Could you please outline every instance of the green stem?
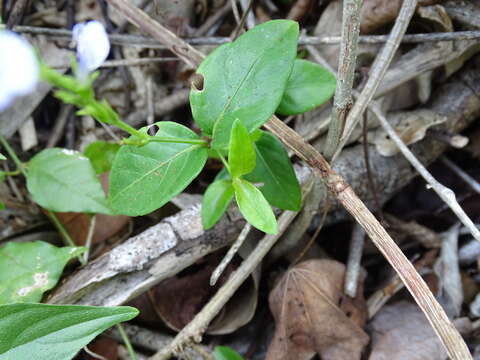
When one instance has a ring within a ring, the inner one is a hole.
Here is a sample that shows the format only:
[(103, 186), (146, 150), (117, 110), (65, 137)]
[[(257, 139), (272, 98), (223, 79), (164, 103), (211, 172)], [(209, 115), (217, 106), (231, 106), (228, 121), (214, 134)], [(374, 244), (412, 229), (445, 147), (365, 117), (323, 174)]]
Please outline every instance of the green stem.
[[(60, 232), (65, 242), (68, 246), (76, 247), (76, 245), (71, 237), (63, 225), (59, 220), (53, 211), (49, 210), (46, 211)], [(86, 263), (81, 255), (77, 257), (82, 265), (85, 265)]]
[(216, 151), (217, 154), (221, 160), (228, 172), (231, 174), (230, 172), (230, 168), (228, 164), (228, 163), (225, 158), (220, 152)]
[(7, 141), (1, 134), (0, 137), (0, 142), (5, 149), (8, 154), (17, 166), (17, 171), (21, 171), (23, 175), (26, 176), (25, 168), (24, 164), (20, 161), (15, 152), (8, 142)]
[(132, 360), (137, 360), (135, 353), (128, 336), (125, 331), (122, 325), (121, 324), (117, 324), (117, 327), (121, 336), (123, 341), (127, 348), (127, 350), (131, 359)]
[(15, 176), (21, 174), (21, 171), (20, 170), (16, 170), (14, 171), (7, 171), (3, 172), (5, 175), (10, 176)]
[(119, 119), (116, 119), (113, 124), (115, 125), (126, 132), (132, 135), (141, 139), (147, 140), (148, 139), (148, 135), (137, 130), (126, 123)]

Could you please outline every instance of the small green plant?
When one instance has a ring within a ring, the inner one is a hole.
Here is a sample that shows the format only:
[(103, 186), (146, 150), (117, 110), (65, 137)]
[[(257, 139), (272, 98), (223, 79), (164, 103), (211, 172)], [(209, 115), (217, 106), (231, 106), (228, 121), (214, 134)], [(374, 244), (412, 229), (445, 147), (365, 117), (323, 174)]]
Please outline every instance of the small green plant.
[[(276, 233), (277, 225), (271, 206), (291, 210), (299, 210), (301, 203), (301, 191), (287, 153), (277, 138), (259, 129), (275, 112), (287, 115), (297, 114), (310, 110), (328, 100), (334, 92), (335, 80), (331, 74), (316, 64), (297, 58), (298, 23), (287, 20), (275, 20), (257, 26), (233, 42), (219, 47), (205, 59), (196, 72), (203, 79), (191, 88), (190, 103), (194, 120), (203, 132), (200, 136), (181, 124), (170, 122), (156, 122), (157, 131), (154, 136), (149, 135), (147, 127), (137, 130), (123, 122), (108, 103), (95, 98), (92, 84), (97, 74), (80, 71), (76, 61), (72, 61), (73, 75), (63, 75), (41, 63), (40, 76), (58, 89), (54, 94), (63, 101), (79, 108), (78, 114), (91, 116), (100, 122), (117, 126), (131, 135), (116, 144), (98, 143), (91, 145), (84, 155), (78, 152), (55, 148), (41, 151), (25, 165), (28, 189), (37, 203), (48, 210), (130, 215), (135, 216), (147, 214), (162, 206), (186, 188), (202, 170), (209, 156), (220, 159), (226, 167), (208, 188), (203, 199), (202, 219), (205, 229), (211, 228), (222, 216), (234, 197), (242, 214), (255, 227), (267, 233)], [(108, 197), (102, 192), (97, 173), (110, 170)]]
[[(297, 58), (298, 23), (287, 20), (274, 20), (255, 27), (233, 42), (219, 47), (209, 55), (197, 70), (198, 80), (191, 88), (190, 103), (194, 121), (201, 130), (201, 135), (178, 123), (163, 121), (155, 123), (156, 135), (149, 135), (149, 127), (136, 129), (125, 123), (107, 102), (96, 99), (92, 84), (98, 75), (95, 71), (107, 57), (110, 47), (104, 28), (97, 22), (82, 23), (74, 29), (74, 38), (77, 42), (77, 58), (72, 60), (72, 75), (63, 75), (37, 60), (25, 40), (10, 32), (0, 32), (0, 42), (6, 41), (12, 49), (19, 48), (24, 56), (24, 66), (30, 67), (24, 82), (15, 77), (0, 79), (0, 90), (12, 88), (11, 92), (0, 92), (0, 112), (16, 97), (32, 91), (38, 77), (56, 87), (55, 96), (66, 103), (76, 105), (79, 115), (89, 115), (101, 123), (117, 126), (130, 136), (114, 143), (98, 142), (90, 145), (83, 154), (77, 151), (58, 148), (46, 149), (38, 153), (27, 163), (21, 163), (8, 144), (0, 135), (0, 142), (17, 166), (16, 171), (0, 173), (0, 178), (21, 174), (25, 175), (28, 189), (34, 201), (49, 211), (136, 215), (145, 215), (161, 207), (185, 189), (200, 174), (209, 156), (222, 162), (224, 167), (206, 190), (202, 205), (202, 220), (205, 230), (213, 227), (221, 218), (234, 198), (245, 219), (259, 230), (273, 234), (277, 232), (277, 224), (272, 207), (296, 211), (301, 207), (301, 190), (287, 152), (276, 137), (259, 129), (273, 114), (294, 115), (308, 111), (328, 100), (335, 90), (335, 80), (332, 74), (316, 64)], [(45, 261), (37, 268), (28, 270), (15, 285), (11, 279), (2, 279), (0, 314), (0, 328), (10, 335), (0, 339), (0, 360), (25, 358), (23, 354), (35, 352), (43, 354), (41, 358), (69, 359), (92, 338), (107, 327), (136, 316), (135, 308), (93, 308), (22, 303), (40, 301), (44, 291), (54, 287), (67, 261), (82, 252), (82, 248), (57, 248), (38, 242), (27, 245), (29, 255), (43, 251)], [(220, 347), (215, 350), (215, 359), (242, 359), (232, 350)], [(0, 248), (0, 269), (10, 267), (2, 253), (11, 252), (18, 256), (18, 244)], [(108, 196), (103, 192), (98, 175), (110, 170)], [(15, 56), (1, 56), (0, 67), (15, 64)], [(46, 273), (50, 274), (33, 287), (32, 279)], [(22, 297), (23, 289), (28, 289), (28, 297)], [(36, 326), (44, 322), (48, 327)], [(6, 157), (0, 153), (0, 161)]]

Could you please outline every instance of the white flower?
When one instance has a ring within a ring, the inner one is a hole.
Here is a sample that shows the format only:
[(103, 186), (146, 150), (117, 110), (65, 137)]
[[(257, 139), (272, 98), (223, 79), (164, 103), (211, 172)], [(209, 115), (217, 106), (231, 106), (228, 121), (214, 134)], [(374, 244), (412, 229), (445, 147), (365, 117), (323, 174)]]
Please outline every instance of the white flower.
[(39, 65), (34, 50), (30, 44), (16, 33), (9, 31), (0, 31), (0, 111), (5, 109), (11, 104), (15, 97), (25, 95), (33, 91), (39, 78)]
[(76, 24), (73, 29), (73, 39), (76, 44), (78, 65), (78, 77), (83, 80), (87, 77), (87, 75), (101, 66), (108, 56), (110, 49), (110, 43), (104, 27), (100, 22), (94, 20), (88, 22)]

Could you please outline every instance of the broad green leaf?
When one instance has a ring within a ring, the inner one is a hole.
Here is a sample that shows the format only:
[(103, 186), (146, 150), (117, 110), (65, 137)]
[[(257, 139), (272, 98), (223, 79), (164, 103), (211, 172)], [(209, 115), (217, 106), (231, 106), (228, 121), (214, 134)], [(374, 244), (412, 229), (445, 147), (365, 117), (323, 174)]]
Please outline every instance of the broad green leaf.
[(243, 360), (243, 357), (238, 354), (237, 352), (230, 348), (225, 346), (216, 346), (213, 353), (214, 360)]
[[(125, 215), (136, 216), (147, 214), (159, 208), (182, 191), (201, 171), (207, 159), (207, 148), (199, 144), (169, 143), (152, 142), (140, 147), (131, 145), (122, 146), (114, 160), (109, 179), (109, 200), (114, 210)], [(194, 132), (182, 125), (171, 122), (159, 122), (155, 124), (159, 129), (155, 136), (162, 137), (192, 139), (200, 139)]]
[(300, 59), (296, 59), (282, 99), (278, 108), (277, 112), (284, 115), (294, 115), (306, 112), (324, 103), (332, 97), (335, 91), (336, 85), (336, 80), (333, 74), (319, 65), (312, 62)]
[(203, 89), (191, 89), (190, 100), (194, 119), (206, 135), (213, 136), (212, 147), (219, 149), (224, 149), (228, 147), (231, 128), (235, 119), (239, 119), (250, 132), (258, 128), (269, 119), (279, 105), (292, 69), (295, 57), (299, 30), (296, 22), (288, 20), (273, 20), (255, 27), (240, 37), (232, 43), (223, 45), (210, 54), (198, 68), (197, 73), (204, 75)]
[(56, 284), (62, 274), (64, 268), (70, 259), (77, 256), (86, 249), (82, 247), (65, 247), (59, 248), (42, 241), (35, 241), (23, 243), (9, 242), (0, 249), (0, 304), (19, 302), (36, 302), (40, 301), (44, 292), (53, 288)]
[(6, 160), (7, 159), (1, 152), (0, 155), (0, 160)]
[(233, 178), (239, 177), (249, 173), (255, 168), (255, 151), (247, 129), (238, 119), (234, 123), (231, 132), (228, 161), (231, 174)]
[(0, 342), (0, 360), (71, 360), (79, 350), (85, 346), (99, 334), (108, 328), (118, 323), (132, 319), (139, 313), (137, 309), (130, 307), (100, 307), (61, 305), (33, 304), (11, 304), (0, 306), (0, 327), (1, 331)]
[(269, 204), (260, 191), (253, 185), (249, 182), (239, 178), (233, 180), (233, 185), (235, 192), (235, 197), (241, 213), (249, 223), (263, 232), (271, 234), (276, 234), (278, 230), (275, 216)]
[(218, 180), (209, 185), (203, 197), (202, 206), (202, 221), (204, 229), (209, 229), (215, 225), (225, 212), (233, 197), (234, 193), (232, 182), (228, 180)]
[(63, 212), (112, 213), (106, 202), (106, 198), (103, 189), (88, 158), (76, 151), (57, 148), (50, 148), (42, 151), (34, 156), (28, 164), (27, 181), (27, 187), (33, 198), (33, 200), (43, 207), (52, 211)]
[(85, 156), (89, 158), (96, 173), (99, 174), (110, 171), (114, 159), (116, 154), (121, 146), (115, 143), (110, 143), (102, 141), (98, 141), (88, 145), (84, 152)]
[(264, 185), (260, 187), (260, 190), (271, 205), (286, 210), (299, 211), (301, 204), (301, 189), (288, 155), (281, 143), (275, 136), (264, 131), (259, 140), (254, 144), (256, 153), (256, 166), (252, 173), (245, 176), (246, 179), (254, 183), (260, 183)]

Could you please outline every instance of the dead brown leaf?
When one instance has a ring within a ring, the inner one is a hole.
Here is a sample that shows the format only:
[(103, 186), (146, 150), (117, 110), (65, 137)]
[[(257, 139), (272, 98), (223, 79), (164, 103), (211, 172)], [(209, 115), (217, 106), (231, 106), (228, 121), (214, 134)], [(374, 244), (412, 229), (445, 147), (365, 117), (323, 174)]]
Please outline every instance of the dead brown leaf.
[[(398, 14), (403, 1), (401, 0), (364, 0), (361, 11), (361, 20), (360, 31), (365, 34), (370, 33), (381, 27), (394, 21)], [(418, 3), (419, 6), (426, 6), (441, 2), (441, 0), (420, 0)]]
[(445, 350), (425, 316), (415, 304), (410, 303), (403, 301), (393, 305), (385, 306), (375, 317), (371, 324), (373, 329), (372, 338), (372, 352), (368, 360), (444, 360), (448, 358)]
[[(362, 293), (355, 301), (344, 301), (348, 298), (343, 293), (343, 285), (345, 269), (344, 265), (336, 261), (324, 259), (316, 259), (303, 262), (286, 272), (271, 293), (269, 299), (270, 307), (276, 322), (276, 329), (266, 357), (267, 360), (302, 360), (311, 359), (315, 354), (319, 354), (323, 360), (351, 360), (360, 359), (363, 349), (369, 341), (369, 337), (362, 329), (364, 316), (359, 315), (365, 312), (365, 305)], [(348, 306), (347, 312), (343, 307), (342, 303)]]

